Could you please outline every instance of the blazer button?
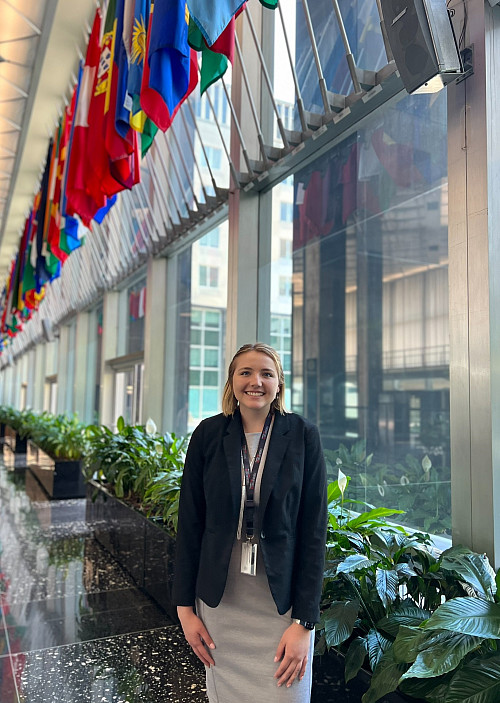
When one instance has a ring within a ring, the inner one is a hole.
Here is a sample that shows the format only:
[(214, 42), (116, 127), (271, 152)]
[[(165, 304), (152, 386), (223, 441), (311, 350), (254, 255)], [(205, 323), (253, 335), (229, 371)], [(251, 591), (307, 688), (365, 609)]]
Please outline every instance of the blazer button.
[(260, 536), (263, 541), (266, 538), (265, 533), (262, 529)]

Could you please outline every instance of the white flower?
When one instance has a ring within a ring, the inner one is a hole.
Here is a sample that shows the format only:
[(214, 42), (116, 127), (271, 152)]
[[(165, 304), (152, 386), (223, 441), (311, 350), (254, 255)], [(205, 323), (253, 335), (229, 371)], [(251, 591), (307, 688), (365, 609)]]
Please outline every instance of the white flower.
[(336, 465), (342, 465), (342, 461), (338, 456), (336, 460)]
[(153, 435), (157, 433), (157, 427), (155, 423), (152, 419), (153, 418), (148, 418), (145, 427), (146, 434)]
[(383, 485), (377, 484), (377, 488), (379, 493), (381, 497), (384, 497), (385, 493), (385, 489)]
[(155, 443), (155, 450), (157, 454), (162, 455), (163, 453), (163, 447), (161, 443), (160, 442), (156, 442), (158, 443)]
[(425, 455), (421, 462), (423, 471), (426, 473), (428, 473), (432, 467), (432, 463), (428, 455)]
[(338, 471), (338, 480), (337, 478), (339, 488), (343, 498), (345, 490), (347, 486), (347, 477), (339, 468)]
[(403, 485), (408, 485), (410, 482), (407, 476), (406, 475), (402, 475), (400, 479), (400, 484)]

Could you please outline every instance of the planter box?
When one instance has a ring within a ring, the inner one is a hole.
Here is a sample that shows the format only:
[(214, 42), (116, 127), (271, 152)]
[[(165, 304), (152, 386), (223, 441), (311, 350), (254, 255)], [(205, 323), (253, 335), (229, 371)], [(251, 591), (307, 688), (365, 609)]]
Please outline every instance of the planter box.
[(64, 499), (86, 497), (86, 488), (82, 470), (82, 462), (78, 460), (65, 460), (53, 459), (30, 440), (27, 447), (27, 464), (30, 471), (36, 478), (51, 499)]
[(26, 452), (27, 454), (27, 439), (21, 439), (16, 431), (16, 430), (5, 424), (3, 446), (4, 460), (5, 466), (10, 470), (25, 469), (27, 465)]
[[(334, 650), (330, 650), (323, 655), (314, 657), (313, 672), (313, 685), (311, 703), (335, 703), (339, 702), (346, 703), (360, 703), (363, 695), (369, 688), (372, 674), (362, 669), (356, 677), (345, 684), (345, 660), (343, 656)], [(398, 691), (384, 695), (377, 703), (426, 703), (419, 699), (410, 697)]]
[(94, 537), (120, 564), (128, 572), (135, 584), (158, 604), (167, 614), (173, 622), (177, 622), (176, 607), (172, 605), (171, 601), (175, 548), (175, 540), (162, 524), (155, 522), (114, 496), (97, 483), (90, 481), (87, 488), (87, 522), (94, 524)]

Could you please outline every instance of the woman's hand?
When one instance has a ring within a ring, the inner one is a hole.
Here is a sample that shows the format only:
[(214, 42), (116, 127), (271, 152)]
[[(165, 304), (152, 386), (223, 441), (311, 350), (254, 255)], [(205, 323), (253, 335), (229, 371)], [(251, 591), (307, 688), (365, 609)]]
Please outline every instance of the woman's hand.
[(289, 688), (297, 677), (301, 681), (305, 673), (309, 653), (311, 632), (298, 623), (292, 623), (285, 631), (279, 643), (274, 661), (282, 661), (274, 676), (278, 681), (278, 686), (285, 684)]
[(215, 662), (205, 647), (206, 644), (210, 649), (215, 649), (215, 645), (210, 636), (203, 622), (194, 612), (192, 607), (182, 606), (178, 606), (177, 609), (178, 616), (186, 639), (199, 659), (208, 667), (215, 666)]

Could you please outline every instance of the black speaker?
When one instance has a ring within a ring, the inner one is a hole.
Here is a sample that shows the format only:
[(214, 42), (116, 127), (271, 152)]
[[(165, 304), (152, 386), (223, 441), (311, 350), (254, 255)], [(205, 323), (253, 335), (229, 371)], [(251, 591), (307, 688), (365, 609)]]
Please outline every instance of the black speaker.
[(381, 0), (382, 14), (389, 43), (403, 83), (408, 92), (434, 92), (453, 80), (462, 72), (461, 63), (453, 29), (445, 0)]

